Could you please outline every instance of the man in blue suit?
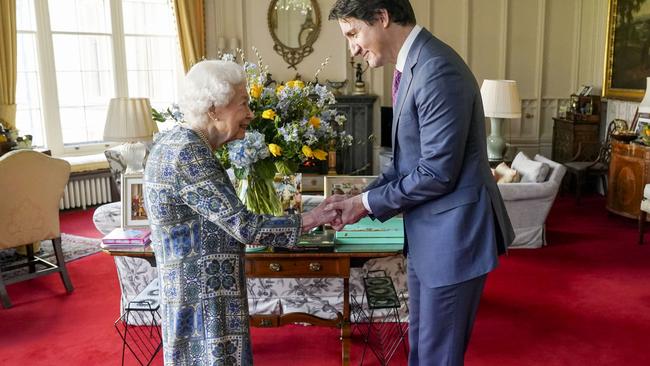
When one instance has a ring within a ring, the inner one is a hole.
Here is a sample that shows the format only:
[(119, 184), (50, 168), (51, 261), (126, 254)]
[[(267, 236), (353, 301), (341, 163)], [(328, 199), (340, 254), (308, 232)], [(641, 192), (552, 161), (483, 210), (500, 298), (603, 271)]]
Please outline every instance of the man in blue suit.
[(409, 337), (410, 348), (409, 366), (462, 365), (487, 274), (497, 266), (497, 258), (513, 240), (514, 234), (498, 189), (489, 169), (485, 133), (485, 120), (479, 87), (469, 68), (453, 49), (416, 24), (414, 12), (408, 0), (338, 0), (330, 11), (329, 20), (337, 20), (353, 54), (362, 56), (372, 68), (395, 63), (396, 68), (393, 86), (393, 162), (362, 194), (332, 203), (330, 207), (339, 210), (341, 216), (334, 225), (337, 230), (367, 215), (383, 221), (403, 213), (405, 229), (405, 252), (407, 256), (410, 318)]

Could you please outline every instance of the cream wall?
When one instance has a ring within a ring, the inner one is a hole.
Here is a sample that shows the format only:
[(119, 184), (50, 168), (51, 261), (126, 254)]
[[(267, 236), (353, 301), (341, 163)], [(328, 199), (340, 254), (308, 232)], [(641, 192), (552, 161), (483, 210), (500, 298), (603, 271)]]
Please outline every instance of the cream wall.
[[(411, 0), (419, 22), (455, 49), (467, 62), (480, 84), (483, 79), (512, 79), (518, 82), (522, 99), (522, 118), (511, 122), (504, 130), (508, 140), (519, 149), (532, 153), (541, 153), (550, 157), (553, 120), (560, 104), (567, 102), (568, 96), (583, 84), (602, 86), (608, 0)], [(257, 46), (276, 80), (286, 80), (294, 77), (296, 70), (288, 69), (280, 56), (275, 53), (265, 17), (271, 0), (206, 0), (206, 37), (208, 56), (215, 57), (222, 37), (227, 47), (233, 38), (248, 51), (246, 56), (251, 58), (250, 46)], [(329, 64), (318, 78), (322, 81), (352, 79), (347, 48), (336, 22), (328, 21), (326, 16), (335, 0), (318, 0), (322, 23), (320, 36), (314, 46), (315, 51), (299, 64), (297, 72), (310, 81), (325, 57), (331, 57)], [(365, 76), (370, 92), (380, 96), (375, 117), (375, 131), (379, 131), (378, 105), (389, 105), (392, 68), (369, 70)]]

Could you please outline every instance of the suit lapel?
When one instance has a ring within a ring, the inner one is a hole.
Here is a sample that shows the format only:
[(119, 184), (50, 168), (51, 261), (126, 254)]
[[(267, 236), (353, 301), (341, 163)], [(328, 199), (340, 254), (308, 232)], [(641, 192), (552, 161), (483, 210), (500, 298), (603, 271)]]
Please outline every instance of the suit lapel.
[(412, 45), (407, 57), (404, 69), (400, 83), (397, 96), (397, 102), (394, 108), (392, 126), (392, 147), (393, 157), (396, 157), (395, 150), (397, 143), (396, 135), (401, 112), (413, 78), (413, 69), (418, 61), (419, 55), (422, 47), (430, 36), (430, 34), (427, 30), (423, 28), (418, 35)]

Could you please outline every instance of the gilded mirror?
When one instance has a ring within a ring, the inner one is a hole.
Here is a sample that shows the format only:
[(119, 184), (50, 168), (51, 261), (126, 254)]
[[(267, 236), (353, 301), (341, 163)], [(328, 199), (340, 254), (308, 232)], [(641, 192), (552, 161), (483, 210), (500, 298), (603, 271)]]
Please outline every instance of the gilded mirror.
[(296, 69), (296, 65), (301, 62), (304, 58), (313, 52), (313, 45), (317, 38), (320, 31), (321, 22), (319, 9), (316, 0), (272, 0), (269, 6), (268, 13), (268, 26), (274, 42), (274, 50), (280, 54), (290, 67)]

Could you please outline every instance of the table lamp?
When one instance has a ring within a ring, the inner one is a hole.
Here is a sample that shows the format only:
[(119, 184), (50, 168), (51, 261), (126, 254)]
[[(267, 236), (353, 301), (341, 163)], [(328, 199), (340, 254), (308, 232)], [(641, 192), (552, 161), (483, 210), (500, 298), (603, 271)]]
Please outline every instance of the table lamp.
[(503, 160), (503, 155), (506, 146), (501, 131), (503, 119), (521, 118), (521, 103), (516, 82), (512, 80), (484, 80), (481, 87), (481, 93), (485, 116), (491, 118), (491, 131), (487, 139), (488, 160), (493, 161), (498, 161)]
[(143, 162), (146, 152), (146, 147), (141, 141), (151, 141), (154, 133), (158, 132), (157, 126), (152, 118), (151, 107), (150, 102), (148, 98), (114, 98), (110, 100), (103, 136), (104, 140), (126, 142), (122, 146), (122, 153), (125, 159), (127, 166), (125, 173), (134, 173), (143, 171)]
[(640, 114), (643, 113), (647, 115), (650, 114), (650, 77), (646, 77), (646, 88), (644, 96), (641, 102), (640, 102), (638, 111)]

